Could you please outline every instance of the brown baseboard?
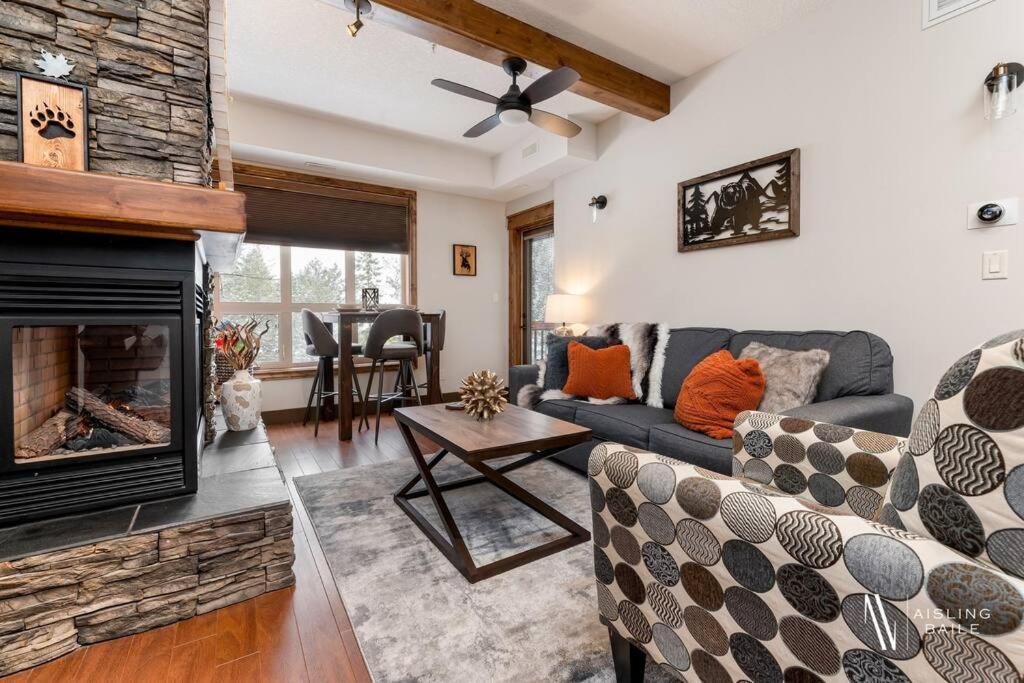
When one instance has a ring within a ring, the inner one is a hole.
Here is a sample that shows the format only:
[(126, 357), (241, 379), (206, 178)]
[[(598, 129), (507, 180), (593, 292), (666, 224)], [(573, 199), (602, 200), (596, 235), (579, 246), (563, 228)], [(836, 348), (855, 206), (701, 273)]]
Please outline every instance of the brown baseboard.
[[(302, 422), (305, 411), (305, 407), (292, 408), (262, 412), (263, 422), (268, 425), (282, 424), (298, 422)], [(459, 401), (459, 396), (458, 392), (449, 392), (442, 395), (443, 402)], [(357, 415), (361, 414), (362, 407), (360, 403), (353, 403), (353, 413)], [(372, 401), (368, 409), (375, 412), (375, 404)], [(385, 411), (390, 413), (390, 403)]]

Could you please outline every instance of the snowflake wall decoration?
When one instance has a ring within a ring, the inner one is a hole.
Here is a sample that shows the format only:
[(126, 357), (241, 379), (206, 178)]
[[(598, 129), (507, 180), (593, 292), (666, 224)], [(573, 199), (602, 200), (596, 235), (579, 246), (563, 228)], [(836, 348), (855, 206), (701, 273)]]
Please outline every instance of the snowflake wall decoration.
[(76, 64), (70, 62), (64, 54), (53, 54), (46, 50), (41, 50), (41, 57), (33, 62), (45, 76), (61, 79), (68, 77)]

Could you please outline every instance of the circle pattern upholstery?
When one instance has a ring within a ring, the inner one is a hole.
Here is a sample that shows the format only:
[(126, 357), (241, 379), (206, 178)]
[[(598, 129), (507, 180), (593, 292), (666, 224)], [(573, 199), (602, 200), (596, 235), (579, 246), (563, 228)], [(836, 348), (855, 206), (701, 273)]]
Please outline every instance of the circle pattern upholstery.
[(884, 520), (914, 533), (932, 538), (969, 557), (1014, 576), (1024, 578), (1024, 329), (993, 338), (956, 361), (945, 374), (913, 425), (906, 454), (897, 468), (884, 501)]
[[(595, 515), (609, 531), (600, 533), (606, 547), (595, 546), (596, 605), (604, 622), (685, 680), (814, 681), (836, 680), (865, 681), (1018, 681), (1024, 657), (1024, 581), (974, 562), (931, 538), (865, 520), (853, 514), (836, 514), (813, 503), (744, 481), (726, 478), (679, 462), (673, 466), (673, 496), (633, 475), (633, 484), (620, 488), (600, 466), (592, 479), (603, 492)], [(1003, 535), (1001, 556), (1012, 556), (1021, 539)], [(634, 451), (638, 470), (662, 459)], [(613, 474), (619, 484), (630, 479), (631, 474), (619, 469)], [(627, 458), (607, 458), (619, 467)], [(636, 544), (623, 539), (624, 532), (635, 537)], [(658, 491), (655, 502), (645, 492)], [(875, 620), (891, 629), (879, 631)], [(665, 532), (675, 521), (675, 534)], [(611, 454), (617, 446), (605, 444)]]

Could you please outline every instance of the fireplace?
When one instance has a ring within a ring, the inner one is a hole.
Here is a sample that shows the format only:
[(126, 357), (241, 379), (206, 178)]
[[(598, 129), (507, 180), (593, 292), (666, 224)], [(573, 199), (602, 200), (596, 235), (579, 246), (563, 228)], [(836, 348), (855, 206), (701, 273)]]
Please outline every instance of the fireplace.
[(0, 256), (0, 525), (194, 492), (196, 488), (202, 415), (198, 393), (198, 321), (206, 299), (196, 284), (201, 267), (193, 241), (161, 241), (71, 233), (5, 230), (5, 250)]
[(15, 465), (35, 465), (50, 461), (98, 457), (171, 446), (173, 438), (172, 391), (181, 369), (171, 370), (172, 358), (180, 358), (179, 344), (171, 341), (171, 330), (178, 321), (156, 319), (131, 323), (107, 318), (93, 323), (16, 325), (11, 328)]

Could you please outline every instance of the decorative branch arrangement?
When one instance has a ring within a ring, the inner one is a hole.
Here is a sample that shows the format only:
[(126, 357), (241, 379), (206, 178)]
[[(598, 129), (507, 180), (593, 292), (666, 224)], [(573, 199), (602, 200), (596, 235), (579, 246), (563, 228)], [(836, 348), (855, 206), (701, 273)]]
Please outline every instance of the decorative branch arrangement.
[(508, 388), (502, 386), (504, 380), (500, 379), (494, 372), (486, 370), (472, 374), (463, 380), (460, 390), (460, 398), (465, 407), (466, 412), (480, 420), (489, 420), (504, 410), (507, 399)]
[(248, 321), (238, 324), (226, 321), (220, 321), (216, 326), (215, 344), (218, 352), (226, 359), (231, 366), (237, 370), (247, 370), (253, 366), (259, 353), (262, 338), (269, 330), (269, 322), (263, 322), (262, 332), (258, 329), (262, 323), (252, 316)]

